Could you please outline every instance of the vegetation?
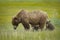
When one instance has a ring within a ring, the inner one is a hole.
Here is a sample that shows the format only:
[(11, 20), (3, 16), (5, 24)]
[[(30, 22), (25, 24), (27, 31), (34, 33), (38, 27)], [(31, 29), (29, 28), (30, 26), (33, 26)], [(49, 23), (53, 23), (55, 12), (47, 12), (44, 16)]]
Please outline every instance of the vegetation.
[[(16, 1), (12, 0), (14, 1), (9, 0), (11, 1), (6, 0), (4, 3), (4, 1), (0, 1), (0, 40), (60, 40), (60, 4), (59, 0), (55, 1), (57, 0), (54, 1), (50, 0), (52, 1), (48, 1), (48, 2), (43, 0), (42, 2), (36, 1), (38, 2), (34, 1), (30, 1), (26, 2)], [(31, 28), (29, 31), (25, 31), (21, 23), (20, 25), (19, 25), (17, 29), (18, 30), (14, 30), (12, 25), (11, 22), (12, 19), (19, 11), (20, 10), (22, 9), (25, 9), (30, 11), (33, 10), (42, 10), (47, 12), (49, 17), (49, 18), (54, 25), (55, 26), (55, 30), (53, 31), (46, 30), (40, 31), (35, 31), (33, 32)], [(26, 0), (26, 1), (27, 1), (28, 0)]]

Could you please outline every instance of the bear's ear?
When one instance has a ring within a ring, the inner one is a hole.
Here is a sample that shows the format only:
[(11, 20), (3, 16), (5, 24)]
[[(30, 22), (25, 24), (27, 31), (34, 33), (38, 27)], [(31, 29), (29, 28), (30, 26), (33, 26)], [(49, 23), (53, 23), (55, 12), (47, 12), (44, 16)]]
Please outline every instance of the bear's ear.
[(14, 20), (16, 22), (18, 22), (18, 18), (15, 17)]
[(18, 19), (16, 17), (13, 19)]
[(14, 17), (13, 20), (17, 20), (17, 17)]
[(16, 17), (13, 19), (18, 19)]

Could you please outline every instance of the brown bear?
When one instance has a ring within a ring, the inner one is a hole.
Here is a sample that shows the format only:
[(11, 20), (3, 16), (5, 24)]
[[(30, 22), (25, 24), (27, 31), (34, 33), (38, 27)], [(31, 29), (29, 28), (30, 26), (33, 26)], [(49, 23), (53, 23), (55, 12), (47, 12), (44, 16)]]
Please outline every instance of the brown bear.
[(20, 23), (22, 23), (24, 27), (26, 30), (30, 29), (30, 25), (28, 24), (35, 25), (39, 25), (39, 26), (36, 30), (39, 28), (39, 29), (43, 30), (44, 26), (45, 25), (48, 18), (48, 16), (46, 12), (39, 10), (41, 11), (37, 10), (33, 11), (30, 12), (25, 10), (21, 10), (12, 20), (12, 23), (14, 27), (15, 30), (19, 24)]
[(46, 24), (46, 31), (47, 29), (50, 30), (54, 30), (55, 28), (53, 24), (52, 25), (51, 21), (47, 21)]

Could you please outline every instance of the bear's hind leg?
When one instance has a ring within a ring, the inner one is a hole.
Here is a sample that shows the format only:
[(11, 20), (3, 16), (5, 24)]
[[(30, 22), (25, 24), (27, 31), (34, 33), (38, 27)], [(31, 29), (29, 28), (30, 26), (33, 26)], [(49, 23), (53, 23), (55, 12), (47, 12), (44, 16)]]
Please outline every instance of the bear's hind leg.
[(39, 29), (41, 29), (41, 32), (44, 28), (45, 22), (39, 24)]
[(34, 30), (38, 31), (39, 27), (39, 25), (32, 25), (33, 29), (34, 32)]

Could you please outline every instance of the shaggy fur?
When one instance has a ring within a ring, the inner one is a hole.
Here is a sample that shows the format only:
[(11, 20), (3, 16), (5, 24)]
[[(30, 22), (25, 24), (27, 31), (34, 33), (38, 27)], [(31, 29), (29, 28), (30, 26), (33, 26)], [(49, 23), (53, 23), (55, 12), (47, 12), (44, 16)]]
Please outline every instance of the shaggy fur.
[(55, 29), (53, 24), (49, 21), (47, 21), (46, 24), (46, 30), (49, 29), (50, 30), (54, 30)]
[[(43, 11), (40, 10), (39, 12), (39, 10), (33, 11), (30, 12), (25, 10), (21, 10), (12, 20), (12, 23), (14, 27), (15, 30), (20, 22), (21, 23), (22, 23), (24, 27), (26, 30), (30, 29), (30, 25), (28, 24), (35, 25), (39, 25), (37, 29), (37, 27), (33, 26), (35, 30), (38, 30), (39, 27), (39, 29), (43, 30), (44, 26), (45, 25), (48, 18), (47, 13)], [(50, 25), (49, 24), (49, 26), (50, 26)]]

